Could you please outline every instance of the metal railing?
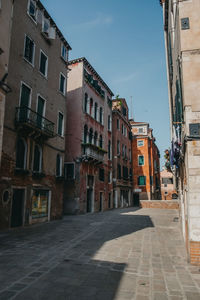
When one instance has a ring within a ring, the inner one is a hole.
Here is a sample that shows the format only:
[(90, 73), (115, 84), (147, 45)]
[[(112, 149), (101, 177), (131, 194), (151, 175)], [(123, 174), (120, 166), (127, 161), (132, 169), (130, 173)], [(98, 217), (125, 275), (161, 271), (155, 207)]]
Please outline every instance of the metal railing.
[(16, 110), (16, 117), (15, 115), (16, 121), (17, 123), (26, 124), (35, 128), (36, 128), (45, 134), (49, 136), (54, 136), (54, 123), (50, 121), (41, 115), (29, 108), (29, 107), (24, 106), (22, 107), (17, 107)]

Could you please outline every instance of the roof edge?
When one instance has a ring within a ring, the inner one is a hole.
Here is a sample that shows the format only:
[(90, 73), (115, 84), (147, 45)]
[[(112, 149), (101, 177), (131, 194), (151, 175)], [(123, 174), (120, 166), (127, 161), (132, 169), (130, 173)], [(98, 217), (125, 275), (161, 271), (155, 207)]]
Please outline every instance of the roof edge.
[(107, 90), (112, 95), (110, 96), (114, 96), (113, 92), (111, 90), (105, 82), (101, 77), (96, 71), (93, 67), (88, 61), (85, 57), (81, 57), (81, 58), (74, 59), (68, 62), (68, 65), (71, 65), (77, 63), (82, 62), (89, 67), (90, 70), (92, 71), (102, 84)]

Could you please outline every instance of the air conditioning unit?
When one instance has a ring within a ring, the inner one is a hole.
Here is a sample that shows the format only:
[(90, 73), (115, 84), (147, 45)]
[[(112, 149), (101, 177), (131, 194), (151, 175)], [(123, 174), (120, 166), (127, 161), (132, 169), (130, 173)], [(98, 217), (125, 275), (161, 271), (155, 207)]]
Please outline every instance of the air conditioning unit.
[(200, 123), (190, 123), (189, 126), (189, 135), (193, 137), (200, 137)]

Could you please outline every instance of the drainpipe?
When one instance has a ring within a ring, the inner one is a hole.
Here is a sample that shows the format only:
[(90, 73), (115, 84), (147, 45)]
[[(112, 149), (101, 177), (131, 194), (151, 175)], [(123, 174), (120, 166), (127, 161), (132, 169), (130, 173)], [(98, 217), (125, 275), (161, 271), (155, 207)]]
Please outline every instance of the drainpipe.
[[(169, 65), (168, 46), (167, 42), (168, 38), (166, 29), (164, 27), (164, 35), (165, 47), (166, 63), (167, 74), (168, 90), (168, 96), (169, 104), (170, 120), (170, 127), (171, 141), (172, 139), (172, 95), (170, 83), (169, 70)], [(166, 5), (164, 1), (163, 6), (163, 18), (164, 24), (166, 23), (165, 16), (165, 9)]]

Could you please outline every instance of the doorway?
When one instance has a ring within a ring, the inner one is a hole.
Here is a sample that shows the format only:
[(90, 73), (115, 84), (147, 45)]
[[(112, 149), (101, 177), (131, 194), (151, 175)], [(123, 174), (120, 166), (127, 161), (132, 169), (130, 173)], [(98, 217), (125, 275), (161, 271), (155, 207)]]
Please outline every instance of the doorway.
[(133, 206), (138, 207), (139, 207), (139, 203), (140, 205), (139, 200), (139, 194), (138, 193), (134, 193), (133, 198)]
[(14, 189), (13, 192), (12, 206), (11, 219), (11, 227), (18, 227), (23, 225), (24, 206), (24, 189)]
[(100, 212), (103, 211), (103, 192), (100, 192), (100, 197), (99, 210)]
[(87, 188), (87, 213), (91, 213), (92, 211), (92, 197), (93, 189), (89, 188), (88, 190)]

